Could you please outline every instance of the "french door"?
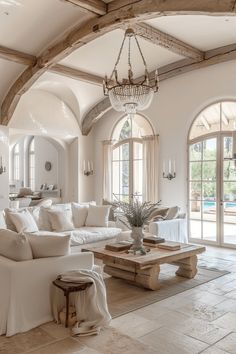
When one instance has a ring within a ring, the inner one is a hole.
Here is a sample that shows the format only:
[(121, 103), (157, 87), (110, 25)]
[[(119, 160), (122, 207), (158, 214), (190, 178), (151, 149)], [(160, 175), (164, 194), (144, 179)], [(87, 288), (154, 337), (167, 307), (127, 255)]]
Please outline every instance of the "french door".
[(193, 241), (202, 243), (236, 247), (236, 162), (232, 160), (232, 134), (218, 133), (197, 140), (189, 145), (189, 224), (189, 238)]

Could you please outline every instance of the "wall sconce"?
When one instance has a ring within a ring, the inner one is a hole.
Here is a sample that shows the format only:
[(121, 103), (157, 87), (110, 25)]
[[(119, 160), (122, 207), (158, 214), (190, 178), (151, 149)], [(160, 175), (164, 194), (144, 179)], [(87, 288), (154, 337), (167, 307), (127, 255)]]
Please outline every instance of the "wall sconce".
[(5, 172), (6, 172), (6, 168), (7, 167), (3, 166), (2, 159), (2, 155), (0, 158), (0, 175)]
[(175, 161), (174, 159), (173, 164), (171, 160), (169, 160), (168, 165), (168, 172), (166, 172), (165, 160), (164, 162), (163, 160), (163, 178), (168, 178), (166, 179), (171, 180), (175, 178), (176, 176), (175, 165)]
[(93, 166), (93, 162), (88, 160), (86, 164), (86, 162), (84, 159), (83, 170), (84, 175), (89, 176), (94, 174)]

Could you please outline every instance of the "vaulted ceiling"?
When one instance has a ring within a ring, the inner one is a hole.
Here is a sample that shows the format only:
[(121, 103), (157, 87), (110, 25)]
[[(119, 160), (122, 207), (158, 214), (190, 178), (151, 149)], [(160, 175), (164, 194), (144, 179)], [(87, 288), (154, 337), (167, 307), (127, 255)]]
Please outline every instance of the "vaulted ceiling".
[[(42, 90), (53, 94), (69, 107), (77, 119), (84, 134), (88, 134), (94, 124), (110, 107), (109, 101), (103, 97), (102, 80), (105, 74), (110, 74), (115, 62), (125, 30), (129, 25), (134, 28), (139, 38), (140, 45), (147, 62), (149, 71), (154, 72), (158, 67), (161, 81), (188, 71), (230, 60), (236, 59), (236, 0), (219, 1), (215, 0), (183, 0), (179, 1), (143, 0), (42, 0), (38, 1), (26, 0), (0, 0), (0, 68), (1, 78), (0, 82), (1, 124), (15, 125), (11, 119), (22, 96), (33, 90)], [(135, 63), (135, 77), (142, 75), (142, 64), (134, 49), (132, 53)], [(120, 73), (125, 75), (126, 59), (121, 57)]]

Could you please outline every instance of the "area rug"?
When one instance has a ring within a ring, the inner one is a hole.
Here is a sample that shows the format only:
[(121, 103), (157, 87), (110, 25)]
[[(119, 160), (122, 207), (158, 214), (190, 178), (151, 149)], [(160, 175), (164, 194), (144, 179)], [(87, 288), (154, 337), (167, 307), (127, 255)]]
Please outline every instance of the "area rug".
[(198, 267), (198, 273), (193, 279), (189, 279), (177, 276), (174, 276), (176, 268), (170, 269), (175, 267), (167, 264), (165, 270), (160, 272), (160, 280), (161, 288), (155, 291), (149, 290), (135, 286), (123, 280), (111, 277), (107, 277), (105, 280), (107, 290), (108, 306), (112, 318), (118, 317), (125, 314), (136, 310), (143, 307), (162, 300), (185, 291), (225, 275), (230, 273), (229, 272), (205, 267)]

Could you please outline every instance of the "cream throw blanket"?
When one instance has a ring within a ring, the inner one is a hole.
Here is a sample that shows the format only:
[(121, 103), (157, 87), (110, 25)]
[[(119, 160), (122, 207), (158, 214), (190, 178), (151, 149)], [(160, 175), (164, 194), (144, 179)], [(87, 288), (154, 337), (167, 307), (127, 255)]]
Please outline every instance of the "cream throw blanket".
[[(98, 334), (101, 328), (108, 325), (111, 319), (107, 306), (106, 291), (105, 285), (101, 274), (98, 273), (91, 270), (72, 270), (64, 273), (60, 276), (62, 281), (83, 283), (89, 281), (94, 283), (83, 291), (71, 293), (70, 296), (70, 305), (75, 307), (77, 320), (78, 321), (72, 329), (73, 334), (78, 335), (87, 335)], [(53, 285), (52, 298), (52, 304), (53, 316), (57, 323), (59, 322), (58, 314), (65, 306), (65, 298), (63, 291), (54, 286)]]

